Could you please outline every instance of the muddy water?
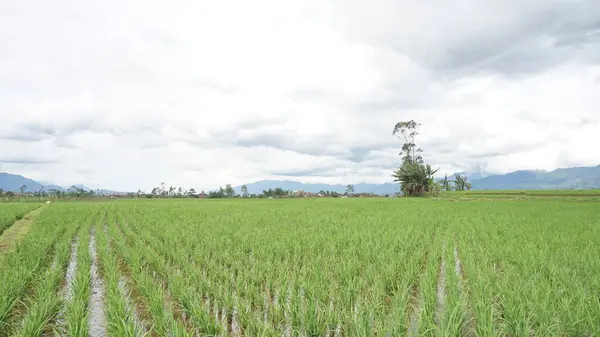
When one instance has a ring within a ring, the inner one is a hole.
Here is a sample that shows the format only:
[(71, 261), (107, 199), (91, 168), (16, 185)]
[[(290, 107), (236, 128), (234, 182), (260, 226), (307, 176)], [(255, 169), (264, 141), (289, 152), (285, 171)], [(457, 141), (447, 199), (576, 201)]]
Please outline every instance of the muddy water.
[(118, 286), (119, 290), (125, 301), (127, 307), (133, 315), (134, 325), (136, 326), (136, 330), (142, 332), (143, 335), (147, 333), (144, 323), (140, 317), (131, 299), (129, 289), (127, 285), (127, 280), (122, 277), (119, 279)]
[(286, 337), (290, 337), (292, 333), (291, 320), (289, 316), (291, 311), (291, 306), (292, 292), (291, 288), (288, 288), (287, 294), (285, 302), (285, 308), (284, 312), (285, 322), (284, 336)]
[(462, 272), (462, 267), (458, 252), (458, 249), (455, 245), (454, 249), (455, 265), (455, 272), (457, 276), (458, 280), (458, 283), (459, 291), (462, 291), (463, 287)]
[[(459, 293), (464, 294), (464, 284), (462, 264), (457, 246), (454, 247), (455, 267), (455, 272), (457, 276)], [(463, 334), (468, 337), (476, 336), (475, 329), (475, 322), (473, 313), (470, 308), (468, 302), (467, 303), (466, 313), (467, 317), (467, 323), (463, 328)]]
[(70, 301), (73, 296), (73, 284), (75, 277), (76, 272), (78, 255), (79, 237), (76, 237), (72, 243), (70, 260), (67, 268), (65, 280), (66, 281), (65, 286), (63, 290), (65, 297), (65, 301)]
[(71, 248), (71, 254), (69, 262), (67, 267), (65, 279), (65, 283), (63, 287), (60, 292), (64, 298), (64, 304), (61, 308), (57, 316), (57, 327), (61, 329), (65, 329), (65, 321), (64, 314), (67, 307), (73, 296), (73, 284), (75, 277), (76, 272), (78, 255), (79, 237), (75, 237), (72, 243)]
[(238, 299), (237, 294), (234, 294), (234, 304), (232, 316), (231, 327), (232, 332), (234, 336), (239, 336), (241, 333), (241, 331), (238, 320)]
[(418, 294), (418, 299), (413, 308), (412, 315), (411, 313), (410, 320), (408, 330), (408, 335), (411, 336), (418, 336), (418, 322), (422, 307), (423, 307), (424, 299), (422, 295), (423, 294)]
[[(339, 322), (334, 326), (329, 326), (327, 336), (332, 336), (337, 337), (341, 336), (341, 325)], [(329, 311), (332, 313), (336, 312), (335, 311), (334, 297), (330, 297), (329, 307)]]
[(434, 322), (439, 326), (440, 324), (441, 316), (444, 309), (445, 296), (446, 290), (446, 271), (445, 250), (445, 246), (442, 251), (440, 269), (438, 278), (437, 291), (437, 304), (434, 316)]
[(301, 323), (300, 332), (300, 337), (305, 337), (306, 335), (306, 326), (305, 319), (306, 315), (305, 314), (306, 310), (305, 291), (303, 287), (300, 287), (299, 294), (299, 296), (301, 304), (301, 309), (303, 312), (301, 316), (301, 320), (300, 325)]
[(92, 261), (91, 269), (92, 285), (89, 307), (89, 318), (88, 316), (89, 334), (90, 337), (103, 337), (107, 335), (106, 325), (106, 319), (103, 302), (104, 294), (104, 283), (98, 272), (98, 259), (96, 250), (95, 231), (93, 228), (92, 230), (88, 247)]

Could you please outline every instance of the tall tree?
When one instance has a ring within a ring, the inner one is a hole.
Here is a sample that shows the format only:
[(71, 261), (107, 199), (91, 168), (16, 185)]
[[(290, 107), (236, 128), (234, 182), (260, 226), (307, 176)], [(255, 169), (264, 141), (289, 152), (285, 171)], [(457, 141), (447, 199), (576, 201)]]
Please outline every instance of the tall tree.
[(441, 185), (442, 189), (446, 191), (450, 191), (451, 190), (450, 179), (449, 181), (448, 176), (447, 173), (442, 181), (441, 179)]
[(349, 183), (346, 187), (346, 194), (349, 194), (354, 193), (354, 186), (350, 184)]
[[(418, 134), (418, 127), (422, 124), (414, 122), (414, 120), (398, 122), (394, 127), (393, 134), (403, 141), (402, 150), (400, 154), (402, 158), (402, 163), (398, 170), (396, 170), (392, 176), (396, 182), (400, 182), (402, 191), (405, 196), (420, 196), (434, 190), (436, 183), (433, 180), (433, 175), (438, 171), (431, 168), (430, 164), (425, 164), (421, 155), (422, 149), (418, 148), (414, 140)], [(439, 192), (439, 187), (435, 190)]]
[(454, 181), (455, 185), (455, 189), (458, 191), (464, 191), (465, 189), (469, 189), (471, 188), (471, 184), (467, 182), (467, 178), (468, 180), (466, 173), (465, 175), (455, 174), (455, 178)]
[(235, 192), (231, 185), (232, 184), (227, 184), (224, 191), (226, 197), (230, 198), (235, 196)]
[(393, 135), (395, 135), (404, 142), (402, 146), (402, 150), (401, 154), (403, 163), (417, 163), (422, 164), (423, 162), (422, 156), (420, 154), (422, 151), (422, 149), (416, 147), (415, 139), (418, 134), (418, 129), (421, 124), (417, 123), (413, 120), (408, 121), (404, 121), (398, 122), (395, 126), (393, 131)]
[(241, 188), (241, 192), (243, 197), (245, 198), (248, 197), (248, 189), (246, 185), (243, 185)]
[(26, 189), (27, 189), (27, 185), (22, 185), (20, 188), (21, 195), (22, 193), (23, 195)]

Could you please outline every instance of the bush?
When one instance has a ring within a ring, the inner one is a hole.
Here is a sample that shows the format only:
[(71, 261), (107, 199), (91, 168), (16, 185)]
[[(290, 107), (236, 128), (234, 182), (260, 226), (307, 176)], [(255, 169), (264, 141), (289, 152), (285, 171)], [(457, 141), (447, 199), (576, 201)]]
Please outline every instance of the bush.
[(436, 182), (431, 181), (429, 184), (427, 192), (424, 194), (428, 197), (437, 197), (440, 195), (442, 188), (440, 184)]

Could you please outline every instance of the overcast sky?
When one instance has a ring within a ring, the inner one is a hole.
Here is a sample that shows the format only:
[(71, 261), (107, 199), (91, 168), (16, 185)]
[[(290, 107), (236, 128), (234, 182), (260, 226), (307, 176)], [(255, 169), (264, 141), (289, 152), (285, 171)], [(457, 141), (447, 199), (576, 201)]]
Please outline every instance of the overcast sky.
[(391, 181), (390, 174), (399, 164), (401, 142), (391, 134), (396, 121), (415, 119), (423, 124), (417, 143), (424, 149), (424, 158), (445, 173), (483, 170), (493, 174), (517, 170), (600, 165), (600, 0), (459, 0), (404, 1), (394, 0), (222, 0), (218, 1), (96, 0), (21, 0), (0, 2), (0, 170), (65, 185), (77, 183), (118, 190), (148, 190), (162, 182), (205, 190), (229, 183), (237, 185), (263, 179), (291, 179), (306, 182), (349, 183)]

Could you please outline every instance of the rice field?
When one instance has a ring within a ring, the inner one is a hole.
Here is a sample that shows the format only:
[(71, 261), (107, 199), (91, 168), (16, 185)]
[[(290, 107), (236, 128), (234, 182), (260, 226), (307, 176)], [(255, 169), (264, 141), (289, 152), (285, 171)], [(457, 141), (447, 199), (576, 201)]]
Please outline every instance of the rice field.
[[(13, 249), (5, 253), (0, 269), (0, 336), (395, 336), (592, 336), (600, 333), (600, 202), (545, 199), (512, 200), (382, 199), (350, 199), (218, 200), (119, 200), (103, 202), (75, 202), (46, 204), (26, 236)], [(8, 214), (7, 205), (0, 203), (0, 214)]]

